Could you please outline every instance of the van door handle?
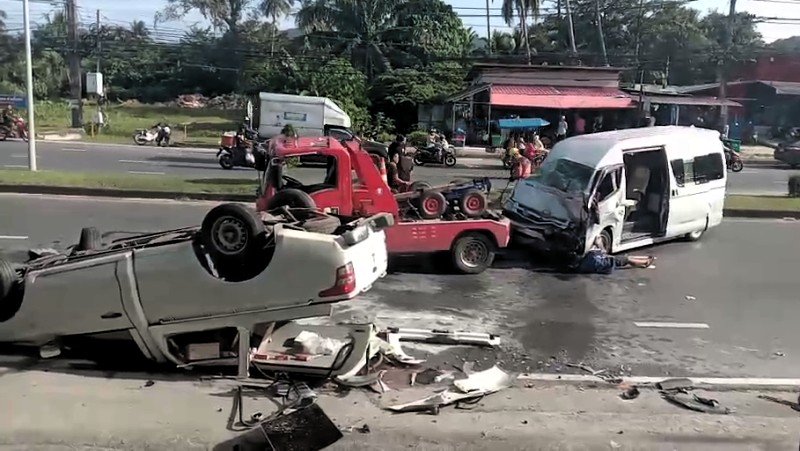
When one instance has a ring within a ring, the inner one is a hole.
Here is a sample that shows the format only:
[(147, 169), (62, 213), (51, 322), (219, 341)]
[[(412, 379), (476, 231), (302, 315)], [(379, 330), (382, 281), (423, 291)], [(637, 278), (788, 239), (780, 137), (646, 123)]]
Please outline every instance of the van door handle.
[(673, 189), (672, 191), (672, 195), (675, 196), (677, 196), (679, 194), (677, 189)]
[(116, 312), (108, 312), (106, 313), (101, 315), (101, 319), (113, 319), (122, 317), (122, 313)]

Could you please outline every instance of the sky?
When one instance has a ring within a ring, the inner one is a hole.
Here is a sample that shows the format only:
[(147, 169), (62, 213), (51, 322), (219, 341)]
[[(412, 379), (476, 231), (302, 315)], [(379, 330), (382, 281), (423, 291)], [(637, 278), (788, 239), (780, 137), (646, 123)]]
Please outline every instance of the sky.
[[(155, 12), (164, 7), (166, 0), (77, 0), (81, 22), (94, 22), (97, 8), (101, 10), (101, 20), (117, 24), (128, 24), (134, 20), (142, 20), (152, 27)], [(800, 0), (737, 0), (737, 10), (746, 11), (759, 16), (793, 18), (800, 20)], [(465, 25), (473, 28), (480, 35), (485, 36), (486, 22), (484, 17), (470, 17), (485, 14), (485, 0), (445, 0), (460, 14)], [(767, 42), (800, 34), (800, 23), (796, 22), (792, 24), (759, 24), (759, 30)], [(0, 0), (0, 10), (5, 10), (8, 16), (6, 20), (9, 28), (21, 28), (22, 20), (22, 0)], [(59, 7), (49, 3), (64, 4), (61, 0), (31, 0), (31, 18), (33, 22), (43, 22), (43, 15)], [(699, 0), (691, 2), (690, 6), (705, 12), (715, 10), (726, 13), (730, 5), (728, 0)], [(163, 24), (164, 29), (184, 29), (194, 24), (202, 25), (204, 21), (198, 13), (192, 13), (179, 22)], [(491, 23), (492, 29), (509, 31), (509, 27), (499, 18), (499, 9), (501, 0), (494, 0), (490, 5), (492, 18)], [(283, 22), (283, 28), (290, 28), (294, 26), (292, 18)]]

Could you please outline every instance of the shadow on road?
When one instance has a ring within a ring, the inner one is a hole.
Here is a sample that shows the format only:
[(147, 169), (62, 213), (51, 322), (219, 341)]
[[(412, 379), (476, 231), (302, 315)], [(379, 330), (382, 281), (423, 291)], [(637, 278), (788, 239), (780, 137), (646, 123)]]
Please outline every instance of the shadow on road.
[(246, 185), (250, 185), (254, 184), (258, 181), (254, 179), (221, 178), (206, 178), (204, 179), (193, 179), (187, 180), (188, 183), (199, 184), (227, 185), (235, 186)]
[(147, 161), (173, 162), (182, 163), (212, 164), (218, 165), (217, 158), (213, 157), (213, 153), (206, 157), (194, 157), (174, 156), (170, 156), (158, 155), (148, 158)]

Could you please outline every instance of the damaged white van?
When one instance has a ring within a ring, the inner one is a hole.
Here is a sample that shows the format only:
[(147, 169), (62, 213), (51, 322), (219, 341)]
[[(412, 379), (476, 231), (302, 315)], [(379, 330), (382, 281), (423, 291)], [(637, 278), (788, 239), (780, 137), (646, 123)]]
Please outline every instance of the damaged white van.
[(538, 173), (518, 183), (509, 199), (504, 205), (504, 214), (511, 219), (515, 237), (542, 250), (576, 256), (585, 254), (599, 235), (607, 252), (618, 252), (680, 237), (697, 241), (708, 228), (718, 225), (722, 221), (726, 182), (723, 146), (718, 132), (703, 129), (670, 126), (630, 129), (579, 136), (562, 141), (555, 146)]

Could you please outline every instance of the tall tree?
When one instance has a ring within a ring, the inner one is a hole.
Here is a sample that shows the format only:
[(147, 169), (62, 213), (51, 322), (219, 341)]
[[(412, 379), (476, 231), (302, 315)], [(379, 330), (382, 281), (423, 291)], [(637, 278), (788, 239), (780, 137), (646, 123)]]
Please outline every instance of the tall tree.
[(466, 29), (461, 19), (451, 6), (441, 0), (408, 0), (395, 7), (394, 16), (396, 22), (394, 30), (388, 30), (386, 34), (386, 41), (396, 50), (410, 53), (418, 60), (424, 64), (428, 64), (436, 59), (461, 57), (469, 53), (471, 42), (470, 30)]
[(164, 20), (173, 20), (182, 18), (191, 11), (198, 11), (204, 18), (210, 22), (215, 29), (230, 32), (234, 37), (238, 36), (241, 31), (240, 24), (245, 18), (247, 13), (253, 9), (253, 0), (167, 0), (167, 6), (155, 16), (157, 21)]
[(389, 70), (390, 66), (387, 56), (388, 50), (386, 43), (387, 33), (394, 31), (395, 21), (393, 16), (396, 8), (403, 0), (305, 0), (296, 16), (296, 24), (317, 42), (331, 48), (337, 53), (347, 53), (356, 67), (362, 68), (368, 79), (372, 80), (376, 74)]
[(528, 18), (538, 19), (540, 11), (540, 0), (503, 0), (501, 8), (501, 14), (504, 20), (509, 26), (514, 23), (515, 17), (519, 19), (519, 28), (525, 49), (528, 62), (530, 62), (532, 55), (528, 33)]
[(274, 58), (275, 42), (277, 39), (278, 25), (278, 21), (291, 13), (291, 9), (294, 4), (294, 0), (262, 0), (259, 6), (259, 10), (268, 18), (272, 20), (272, 29), (273, 33), (271, 42), (270, 43), (270, 58)]

